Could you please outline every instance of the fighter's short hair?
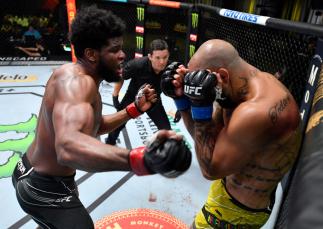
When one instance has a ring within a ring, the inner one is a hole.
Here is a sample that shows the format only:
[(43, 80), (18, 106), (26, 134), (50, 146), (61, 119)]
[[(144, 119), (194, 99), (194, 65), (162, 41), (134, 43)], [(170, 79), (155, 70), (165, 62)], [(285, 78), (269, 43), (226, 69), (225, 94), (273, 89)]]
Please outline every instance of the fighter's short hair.
[(74, 47), (76, 57), (82, 57), (86, 48), (100, 49), (102, 47), (107, 44), (107, 39), (122, 36), (126, 28), (124, 22), (110, 11), (98, 8), (94, 5), (80, 9), (77, 13), (71, 25), (70, 40)]

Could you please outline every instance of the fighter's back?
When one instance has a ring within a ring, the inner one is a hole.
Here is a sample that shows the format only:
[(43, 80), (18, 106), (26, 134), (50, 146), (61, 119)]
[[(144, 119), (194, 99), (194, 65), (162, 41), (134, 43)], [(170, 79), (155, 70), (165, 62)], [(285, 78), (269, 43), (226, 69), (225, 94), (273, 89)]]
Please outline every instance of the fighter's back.
[(291, 167), (296, 159), (301, 136), (299, 129), (300, 118), (297, 105), (293, 97), (283, 84), (271, 75), (260, 71), (257, 76), (251, 82), (252, 97), (245, 102), (239, 105), (234, 112), (230, 121), (230, 125), (236, 121), (243, 122), (243, 117), (250, 116), (244, 120), (249, 128), (241, 138), (250, 138), (245, 142), (249, 142), (246, 148), (240, 148), (246, 151), (245, 156), (249, 154), (250, 160), (239, 172), (227, 177), (228, 182), (227, 187), (230, 193), (236, 197), (241, 202), (249, 206), (256, 208), (260, 208), (268, 206), (270, 196), (277, 184)]

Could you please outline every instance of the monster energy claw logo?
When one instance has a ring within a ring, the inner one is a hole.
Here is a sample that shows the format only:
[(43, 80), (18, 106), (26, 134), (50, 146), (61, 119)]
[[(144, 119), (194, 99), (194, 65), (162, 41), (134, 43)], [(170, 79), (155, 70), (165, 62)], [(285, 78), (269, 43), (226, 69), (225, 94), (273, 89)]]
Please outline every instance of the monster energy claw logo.
[(143, 47), (143, 37), (141, 36), (136, 36), (136, 45), (137, 49), (142, 49)]
[(144, 19), (144, 8), (142, 7), (137, 7), (137, 20), (139, 21), (143, 21)]
[(192, 57), (195, 52), (195, 45), (189, 45), (189, 56)]
[[(0, 147), (0, 158), (3, 160), (0, 164), (0, 179), (10, 177), (17, 163), (21, 157), (27, 150), (27, 149), (33, 140), (35, 136), (35, 130), (37, 122), (37, 118), (35, 114), (31, 114), (33, 115), (27, 121), (11, 124), (0, 124), (0, 133), (4, 136), (9, 136), (4, 138), (6, 139), (1, 138)], [(18, 138), (11, 139), (10, 134), (11, 132), (20, 133), (26, 136)], [(8, 151), (11, 155), (7, 155)]]
[(196, 13), (192, 13), (192, 27), (195, 28), (198, 26), (198, 14)]

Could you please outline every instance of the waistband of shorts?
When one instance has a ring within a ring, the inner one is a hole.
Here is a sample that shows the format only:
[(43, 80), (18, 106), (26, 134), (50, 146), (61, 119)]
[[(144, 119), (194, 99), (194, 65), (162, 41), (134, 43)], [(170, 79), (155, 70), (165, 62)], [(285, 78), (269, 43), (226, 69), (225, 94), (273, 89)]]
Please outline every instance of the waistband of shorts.
[(75, 172), (73, 175), (65, 176), (53, 176), (41, 173), (38, 172), (34, 170), (29, 161), (27, 157), (27, 153), (25, 153), (22, 157), (22, 162), (26, 169), (26, 171), (30, 171), (32, 168), (30, 175), (39, 177), (40, 178), (50, 180), (54, 180), (58, 182), (63, 181), (74, 181), (75, 176)]
[(270, 204), (267, 208), (263, 208), (259, 209), (251, 208), (241, 203), (231, 195), (228, 191), (226, 187), (226, 180), (225, 178), (221, 180), (221, 181), (226, 193), (230, 196), (231, 200), (234, 204), (242, 209), (243, 209), (250, 212), (263, 212), (269, 214), (271, 214), (273, 204), (274, 200), (271, 199), (271, 203)]
[(23, 154), (23, 155), (21, 159), (23, 164), (27, 170), (31, 170), (29, 169), (33, 168), (30, 163), (27, 157), (27, 153)]
[(228, 222), (227, 221), (218, 219), (217, 217), (208, 211), (206, 209), (203, 205), (202, 212), (205, 218), (209, 225), (210, 225), (213, 227), (224, 229), (254, 229), (259, 228), (259, 226), (253, 225), (243, 225), (245, 224), (238, 225), (240, 224), (236, 225), (231, 224)]

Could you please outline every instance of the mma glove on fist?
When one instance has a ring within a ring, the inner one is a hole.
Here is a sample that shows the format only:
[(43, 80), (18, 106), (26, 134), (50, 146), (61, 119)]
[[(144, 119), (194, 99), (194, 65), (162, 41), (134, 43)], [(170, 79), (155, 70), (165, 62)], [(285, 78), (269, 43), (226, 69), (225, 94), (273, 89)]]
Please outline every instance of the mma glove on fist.
[(188, 99), (185, 95), (181, 96), (177, 96), (175, 93), (175, 88), (172, 82), (175, 78), (174, 79), (174, 75), (178, 73), (176, 71), (181, 64), (180, 62), (172, 62), (171, 64), (167, 66), (164, 72), (161, 77), (161, 89), (165, 95), (170, 97), (174, 99), (175, 104), (178, 110), (181, 111), (186, 110), (190, 108), (190, 103)]
[(191, 111), (193, 120), (198, 121), (210, 121), (212, 117), (213, 109), (213, 102), (215, 99), (215, 87), (217, 83), (216, 75), (206, 70), (198, 70), (200, 71), (195, 71), (187, 73), (184, 78), (184, 93), (189, 99), (191, 103)]
[[(140, 109), (140, 105), (142, 107), (147, 101), (146, 97), (145, 99), (145, 94), (144, 89), (146, 85), (147, 84), (143, 84), (139, 89), (135, 97), (135, 101), (127, 106), (126, 109), (126, 110), (128, 114), (131, 118), (136, 118), (142, 114), (145, 112)], [(155, 104), (156, 103), (152, 103), (154, 102), (148, 101), (151, 103), (151, 107), (148, 109), (152, 109)]]
[(188, 148), (183, 140), (168, 139), (162, 142), (157, 139), (150, 143), (146, 146), (136, 148), (130, 151), (129, 155), (129, 159), (130, 165), (133, 171), (137, 175), (146, 175), (158, 173), (166, 177), (170, 178), (174, 178), (180, 175), (186, 171), (190, 167), (192, 156), (191, 152)]

